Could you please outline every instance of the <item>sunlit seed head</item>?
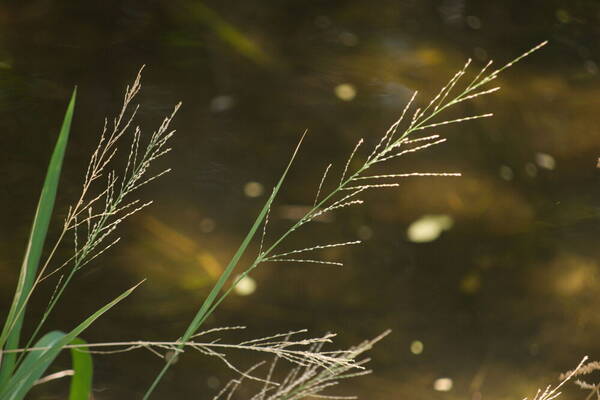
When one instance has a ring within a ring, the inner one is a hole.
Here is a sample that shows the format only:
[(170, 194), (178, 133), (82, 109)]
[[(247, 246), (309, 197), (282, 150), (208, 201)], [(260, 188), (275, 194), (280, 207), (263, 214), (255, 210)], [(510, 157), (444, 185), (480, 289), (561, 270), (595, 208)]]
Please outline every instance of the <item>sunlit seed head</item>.
[(246, 296), (252, 294), (256, 289), (256, 281), (252, 278), (248, 276), (246, 276), (239, 281), (235, 287), (234, 290), (238, 295), (242, 296)]
[(434, 385), (433, 386), (435, 391), (437, 391), (446, 392), (451, 390), (453, 386), (453, 382), (452, 379), (445, 377), (441, 378), (439, 378), (434, 381)]
[(550, 155), (545, 153), (536, 153), (535, 158), (536, 162), (538, 166), (545, 169), (552, 170), (556, 168), (556, 162), (553, 156)]
[(503, 180), (510, 181), (514, 178), (514, 173), (511, 167), (504, 165), (502, 165), (499, 170), (499, 175)]
[(344, 101), (351, 101), (355, 98), (357, 93), (355, 88), (352, 84), (346, 83), (338, 85), (337, 85), (334, 90), (335, 95), (340, 99)]
[(244, 189), (244, 194), (248, 197), (254, 198), (259, 197), (263, 194), (264, 190), (264, 188), (262, 184), (258, 182), (249, 182), (245, 184)]
[(416, 340), (411, 343), (410, 348), (411, 353), (415, 355), (419, 355), (423, 352), (424, 348), (424, 344), (420, 341), (418, 340)]

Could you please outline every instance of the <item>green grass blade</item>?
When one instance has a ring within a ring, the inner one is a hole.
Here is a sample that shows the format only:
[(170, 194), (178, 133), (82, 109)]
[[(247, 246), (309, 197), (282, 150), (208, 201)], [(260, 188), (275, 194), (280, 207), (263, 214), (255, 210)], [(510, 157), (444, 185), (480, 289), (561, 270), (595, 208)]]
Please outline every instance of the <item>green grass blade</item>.
[[(71, 349), (72, 362), (72, 366), (75, 373), (71, 381), (70, 393), (69, 400), (88, 400), (91, 390), (92, 377), (93, 367), (91, 355), (84, 351), (88, 349), (84, 346), (83, 348)], [(30, 372), (28, 379), (24, 380), (15, 389), (12, 393), (6, 393), (11, 399), (22, 399), (42, 376), (54, 359), (53, 357), (45, 362), (40, 362), (40, 358), (46, 350), (35, 350), (28, 353), (18, 371), (22, 369)], [(43, 336), (33, 347), (36, 348), (49, 348), (65, 337), (65, 333), (58, 331), (52, 331)], [(76, 337), (70, 344), (86, 344), (85, 340)], [(5, 393), (2, 393), (3, 399)]]
[[(87, 346), (82, 348), (71, 349), (72, 365), (75, 374), (71, 380), (69, 396), (69, 400), (89, 400), (92, 388), (93, 370), (93, 363), (91, 354), (86, 350), (88, 350)], [(84, 340), (76, 337), (70, 344), (87, 344)]]
[[(47, 362), (40, 362), (40, 357), (49, 350), (36, 350), (28, 353), (16, 372), (24, 371), (28, 371), (28, 379), (20, 381), (19, 384), (14, 386), (10, 392), (8, 386), (0, 391), (0, 399), (12, 399), (17, 400), (21, 399), (28, 393), (35, 383), (42, 375), (53, 360), (53, 358)], [(35, 343), (34, 348), (51, 347), (66, 335), (59, 331), (52, 331), (43, 336), (39, 341)]]
[(20, 366), (5, 386), (0, 386), (0, 399), (5, 400), (20, 400), (26, 393), (60, 352), (64, 346), (70, 343), (86, 329), (97, 319), (106, 312), (133, 292), (142, 282), (129, 289), (107, 304), (94, 313), (75, 328), (67, 334), (65, 334), (50, 344), (48, 349), (37, 352), (31, 352), (38, 354), (31, 363), (25, 364), (25, 360)]
[[(304, 132), (292, 155), (288, 164), (269, 198), (260, 212), (250, 230), (247, 234), (242, 243), (212, 289), (183, 335), (180, 340), (184, 342), (188, 341), (193, 334), (199, 329), (205, 319), (214, 309), (212, 307), (219, 293), (229, 278), (257, 231), (264, 219), (270, 207), (282, 185), (289, 171), (306, 133)], [(143, 397), (144, 400), (148, 399), (159, 382), (172, 363), (168, 361), (159, 373)]]
[[(63, 160), (67, 144), (74, 110), (76, 95), (76, 90), (74, 90), (65, 114), (62, 126), (51, 158), (38, 204), (25, 255), (21, 268), (19, 279), (11, 307), (0, 336), (0, 347), (8, 350), (17, 348), (19, 344), (20, 333), (25, 312), (26, 303), (35, 280), (54, 205)], [(16, 356), (13, 352), (3, 358), (0, 368), (0, 388), (5, 383), (14, 370)]]
[(182, 337), (182, 341), (187, 341), (197, 330), (200, 326), (199, 322), (204, 319), (205, 315), (214, 302), (217, 296), (235, 268), (265, 218), (267, 212), (281, 187), (297, 153), (304, 136), (303, 135), (279, 181), (275, 187), (271, 195), (260, 212), (250, 230), (239, 247), (231, 260), (204, 302)]

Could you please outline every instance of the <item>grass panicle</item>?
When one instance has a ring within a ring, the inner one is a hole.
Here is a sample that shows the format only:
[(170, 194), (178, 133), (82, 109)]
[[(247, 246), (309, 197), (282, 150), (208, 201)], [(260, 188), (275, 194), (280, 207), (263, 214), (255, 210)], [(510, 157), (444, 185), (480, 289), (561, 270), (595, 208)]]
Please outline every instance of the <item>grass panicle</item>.
[[(543, 42), (494, 71), (490, 60), (471, 80), (465, 80), (471, 65), (471, 59), (423, 106), (417, 108), (417, 91), (413, 94), (395, 122), (376, 140), (373, 149), (365, 151), (369, 138), (359, 140), (350, 152), (338, 177), (333, 176), (332, 163), (328, 163), (307, 209), (284, 233), (272, 239), (269, 234), (269, 219), (271, 210), (298, 153), (306, 132), (302, 136), (281, 176), (236, 252), (181, 336), (173, 341), (127, 341), (104, 343), (85, 343), (76, 338), (98, 318), (133, 292), (137, 285), (114, 299), (67, 333), (52, 331), (37, 341), (38, 334), (77, 271), (108, 250), (120, 240), (116, 232), (123, 221), (150, 205), (151, 201), (142, 202), (134, 195), (140, 188), (170, 171), (153, 172), (152, 165), (171, 150), (168, 145), (174, 133), (170, 125), (179, 108), (179, 103), (147, 139), (143, 140), (141, 130), (135, 122), (139, 106), (133, 104), (141, 86), (141, 69), (131, 86), (127, 87), (120, 112), (109, 123), (107, 119), (85, 173), (81, 192), (76, 202), (69, 209), (58, 238), (43, 263), (34, 260), (32, 267), (23, 267), (14, 301), (0, 337), (0, 398), (21, 399), (33, 385), (78, 373), (68, 370), (42, 377), (43, 372), (62, 350), (67, 349), (88, 356), (79, 358), (80, 370), (90, 374), (80, 374), (73, 400), (87, 397), (91, 387), (91, 354), (111, 354), (143, 348), (164, 360), (164, 365), (143, 396), (144, 400), (150, 397), (170, 367), (187, 348), (207, 356), (217, 358), (239, 376), (223, 388), (214, 399), (232, 399), (242, 382), (253, 381), (261, 386), (250, 400), (297, 400), (308, 397), (335, 399), (354, 398), (327, 394), (327, 389), (346, 379), (371, 373), (364, 366), (369, 360), (360, 357), (387, 335), (389, 331), (347, 350), (325, 351), (324, 346), (332, 341), (334, 334), (305, 338), (306, 330), (287, 332), (257, 339), (227, 343), (219, 339), (228, 332), (245, 328), (238, 326), (202, 330), (206, 320), (227, 297), (240, 281), (265, 262), (308, 263), (343, 266), (343, 262), (320, 259), (321, 250), (359, 245), (362, 241), (349, 239), (333, 243), (310, 243), (299, 248), (283, 249), (290, 236), (323, 215), (365, 204), (359, 196), (368, 190), (399, 187), (405, 178), (459, 177), (459, 172), (411, 171), (384, 173), (375, 170), (401, 157), (432, 148), (447, 141), (436, 131), (447, 125), (463, 123), (491, 117), (491, 112), (451, 118), (444, 114), (460, 103), (496, 93), (501, 87), (489, 85), (505, 70), (547, 43)], [(21, 325), (27, 303), (38, 284), (51, 277), (57, 278), (56, 287), (43, 315), (25, 346), (19, 347)], [(51, 181), (50, 200), (41, 199), (40, 204), (46, 207), (41, 233), (36, 241), (36, 253), (41, 252), (58, 182), (60, 162)], [(270, 356), (274, 359), (245, 368), (230, 361), (228, 352), (242, 350)], [(584, 365), (585, 359), (559, 385), (538, 392), (532, 400), (553, 400), (564, 383), (587, 370), (599, 369), (596, 363)], [(69, 234), (73, 237), (73, 254), (57, 266), (54, 261), (58, 248)], [(117, 171), (113, 166), (119, 147), (128, 134), (131, 140), (125, 166)], [(240, 261), (255, 241), (259, 242), (257, 254), (245, 268), (239, 268)], [(598, 395), (598, 386), (584, 383), (585, 387)], [(292, 367), (285, 375), (277, 372), (283, 366)], [(66, 146), (66, 136), (61, 133), (62, 149)]]
[[(120, 113), (110, 123), (106, 120), (97, 145), (90, 158), (78, 200), (70, 207), (63, 223), (63, 229), (49, 256), (40, 271), (33, 287), (53, 275), (61, 274), (54, 294), (27, 345), (34, 340), (47, 318), (58, 302), (76, 272), (119, 242), (121, 237), (115, 236), (117, 228), (128, 218), (150, 205), (152, 201), (143, 202), (131, 197), (139, 188), (169, 172), (170, 167), (157, 173), (150, 170), (152, 164), (171, 150), (167, 145), (175, 132), (168, 127), (182, 103), (177, 104), (171, 114), (164, 118), (158, 129), (151, 134), (144, 147), (140, 148), (142, 133), (140, 127), (133, 125), (140, 105), (132, 105), (141, 88), (141, 78), (142, 68), (138, 73), (132, 85), (126, 88)], [(73, 233), (73, 255), (57, 267), (48, 272), (55, 252), (69, 232)], [(131, 132), (131, 144), (126, 164), (120, 176), (112, 168), (112, 163), (117, 153), (120, 141)], [(104, 186), (96, 187), (102, 177), (106, 177)]]
[[(333, 399), (354, 399), (354, 396), (339, 396), (322, 393), (327, 389), (338, 384), (343, 380), (369, 374), (373, 372), (363, 366), (370, 360), (366, 358), (358, 359), (363, 353), (372, 349), (374, 345), (388, 335), (391, 331), (386, 331), (375, 338), (343, 351), (333, 352), (328, 352), (332, 358), (339, 359), (338, 363), (329, 366), (316, 363), (293, 366), (281, 380), (277, 381), (274, 377), (275, 368), (281, 364), (282, 358), (276, 354), (269, 366), (266, 376), (262, 380), (264, 384), (260, 390), (252, 396), (249, 400), (297, 400), (310, 397)], [(238, 378), (230, 381), (213, 400), (231, 399), (246, 376), (242, 375)], [(322, 353), (325, 342), (316, 342), (311, 344), (310, 352)], [(265, 363), (255, 364), (251, 369), (254, 370)]]
[[(185, 342), (200, 329), (206, 319), (231, 292), (238, 283), (264, 262), (316, 263), (330, 265), (342, 266), (343, 262), (306, 258), (279, 258), (283, 254), (294, 254), (320, 250), (323, 245), (319, 243), (310, 244), (301, 249), (279, 250), (289, 236), (317, 217), (341, 208), (357, 206), (365, 202), (361, 199), (354, 198), (365, 190), (398, 187), (401, 182), (389, 182), (388, 178), (401, 178), (407, 176), (457, 176), (457, 173), (433, 172), (412, 172), (384, 175), (366, 175), (374, 166), (378, 166), (392, 159), (429, 148), (445, 141), (436, 134), (417, 136), (427, 131), (447, 125), (482, 119), (492, 117), (492, 113), (470, 115), (458, 118), (441, 118), (442, 113), (465, 101), (497, 92), (499, 87), (487, 88), (486, 85), (495, 80), (500, 73), (520, 60), (544, 46), (547, 42), (543, 42), (498, 69), (488, 72), (491, 63), (486, 64), (469, 83), (458, 89), (466, 74), (471, 61), (470, 59), (429, 102), (424, 108), (417, 108), (409, 122), (405, 119), (416, 99), (416, 91), (401, 114), (400, 118), (384, 133), (360, 167), (354, 170), (349, 167), (365, 140), (360, 139), (350, 153), (339, 179), (330, 189), (326, 190), (330, 167), (327, 166), (316, 191), (313, 205), (285, 232), (268, 244), (267, 216), (298, 151), (301, 141), (296, 148), (283, 174), (238, 250), (179, 340)], [(261, 223), (263, 227), (258, 255), (254, 259), (236, 278), (229, 280), (241, 257), (246, 251)], [(144, 400), (148, 399), (173, 362), (167, 361), (144, 396)], [(354, 244), (354, 241), (345, 241), (338, 246)]]
[[(176, 105), (173, 111), (147, 139), (142, 139), (141, 129), (134, 125), (139, 106), (132, 104), (141, 87), (141, 69), (133, 84), (127, 87), (120, 112), (110, 123), (106, 120), (97, 146), (91, 156), (85, 174), (81, 192), (76, 202), (70, 206), (57, 239), (42, 262), (42, 251), (56, 196), (59, 178), (74, 109), (75, 91), (70, 102), (48, 170), (13, 303), (0, 336), (0, 398), (18, 399), (25, 395), (32, 386), (40, 381), (39, 377), (64, 347), (73, 341), (99, 317), (131, 293), (135, 287), (128, 290), (97, 311), (68, 333), (52, 332), (43, 336), (52, 338), (52, 345), (43, 351), (28, 351), (37, 339), (49, 315), (54, 309), (76, 272), (109, 249), (120, 240), (115, 234), (120, 224), (128, 218), (151, 204), (131, 197), (143, 186), (170, 171), (153, 172), (151, 168), (155, 161), (169, 152), (168, 142), (175, 132), (168, 127), (181, 104)], [(28, 302), (40, 283), (54, 275), (58, 276), (55, 289), (47, 304), (46, 309), (26, 343), (18, 359), (13, 351), (22, 340), (20, 329)], [(90, 386), (83, 377), (86, 370), (91, 374), (90, 367), (78, 357), (73, 357), (75, 376), (72, 381), (71, 398), (85, 398)], [(113, 165), (121, 142), (128, 133), (131, 137), (131, 144), (126, 164), (119, 175)], [(56, 266), (55, 259), (58, 250), (70, 233), (73, 238), (73, 251), (71, 256)]]

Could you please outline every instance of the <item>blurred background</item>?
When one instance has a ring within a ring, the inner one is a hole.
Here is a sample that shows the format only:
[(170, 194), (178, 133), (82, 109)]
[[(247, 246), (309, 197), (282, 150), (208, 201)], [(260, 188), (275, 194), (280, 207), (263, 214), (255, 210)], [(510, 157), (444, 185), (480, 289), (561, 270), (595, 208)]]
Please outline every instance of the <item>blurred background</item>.
[[(84, 170), (106, 117), (118, 112), (125, 87), (145, 63), (139, 123), (148, 135), (179, 99), (184, 103), (173, 124), (178, 132), (162, 165), (174, 171), (140, 192), (140, 197), (156, 203), (123, 226), (119, 245), (81, 271), (48, 324), (48, 329), (67, 329), (143, 277), (149, 280), (128, 299), (101, 319), (84, 336), (89, 341), (152, 339), (173, 340), (182, 332), (244, 236), (278, 178), (303, 130), (310, 130), (289, 179), (272, 213), (273, 226), (286, 227), (302, 207), (311, 204), (324, 167), (332, 161), (337, 175), (359, 137), (372, 147), (401, 111), (415, 89), (427, 100), (471, 57), (476, 71), (492, 58), (500, 65), (546, 39), (549, 45), (500, 76), (501, 92), (457, 107), (448, 118), (494, 111), (495, 117), (437, 129), (449, 142), (389, 163), (387, 173), (422, 171), (462, 172), (462, 178), (409, 178), (398, 187), (368, 194), (368, 205), (341, 213), (293, 236), (286, 246), (296, 248), (319, 242), (365, 240), (365, 245), (320, 254), (322, 258), (343, 261), (346, 266), (266, 264), (257, 269), (250, 282), (224, 302), (205, 326), (246, 325), (248, 331), (225, 337), (229, 340), (247, 339), (307, 327), (312, 335), (338, 332), (336, 348), (352, 345), (390, 328), (393, 332), (370, 353), (375, 374), (345, 382), (330, 393), (373, 399), (514, 399), (533, 395), (538, 387), (557, 382), (558, 373), (574, 367), (585, 354), (600, 359), (599, 277), (600, 197), (597, 163), (600, 152), (599, 106), (600, 4), (594, 0), (512, 1), (426, 0), (252, 1), (116, 0), (97, 2), (36, 0), (0, 2), (0, 166), (2, 173), (0, 243), (0, 311), (8, 310), (45, 171), (70, 92), (78, 85), (77, 107), (51, 235), (58, 235), (62, 218), (80, 190)], [(163, 364), (152, 353), (141, 351), (95, 358), (95, 399), (138, 399)], [(169, 372), (156, 393), (156, 399), (210, 399), (234, 375), (217, 361), (189, 351)], [(64, 399), (67, 382), (56, 381), (39, 388), (31, 398)], [(33, 300), (29, 320), (38, 318), (54, 285), (49, 281)], [(250, 365), (254, 359), (244, 353), (233, 355), (243, 365)], [(67, 358), (58, 362), (54, 370), (69, 367)], [(571, 391), (572, 399), (585, 394)]]

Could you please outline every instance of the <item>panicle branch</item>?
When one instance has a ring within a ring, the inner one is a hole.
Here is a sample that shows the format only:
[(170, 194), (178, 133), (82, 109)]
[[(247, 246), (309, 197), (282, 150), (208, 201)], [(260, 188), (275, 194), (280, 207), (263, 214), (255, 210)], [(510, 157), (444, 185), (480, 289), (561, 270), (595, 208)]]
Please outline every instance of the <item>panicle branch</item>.
[[(361, 353), (370, 349), (372, 345), (383, 338), (387, 333), (360, 345), (346, 350), (322, 351), (323, 345), (331, 342), (336, 335), (331, 333), (315, 337), (302, 337), (308, 331), (303, 329), (235, 343), (221, 343), (219, 338), (208, 341), (199, 341), (198, 338), (234, 330), (240, 330), (246, 328), (241, 326), (215, 328), (196, 334), (193, 340), (184, 342), (178, 341), (133, 341), (102, 343), (72, 344), (64, 346), (65, 349), (77, 349), (94, 354), (113, 354), (127, 352), (139, 349), (144, 349), (161, 358), (175, 357), (182, 352), (184, 348), (191, 348), (205, 355), (218, 358), (229, 368), (244, 378), (265, 383), (265, 388), (271, 389), (279, 384), (272, 382), (272, 369), (266, 379), (250, 374), (257, 366), (244, 370), (229, 360), (225, 351), (240, 350), (273, 356), (277, 360), (285, 360), (294, 366), (322, 374), (318, 379), (320, 383), (327, 381), (329, 377), (338, 376), (347, 371), (366, 371), (362, 365), (365, 361), (356, 359)], [(31, 347), (20, 349), (1, 351), (0, 354), (9, 353), (22, 353), (46, 350), (50, 347)]]
[[(309, 346), (308, 353), (325, 354), (338, 362), (325, 365), (317, 362), (298, 364), (292, 363), (292, 367), (284, 377), (278, 380), (274, 379), (274, 370), (280, 360), (286, 360), (276, 353), (263, 380), (264, 384), (260, 391), (253, 395), (249, 400), (297, 400), (309, 397), (328, 399), (354, 399), (354, 396), (342, 396), (323, 393), (326, 389), (337, 385), (340, 381), (369, 374), (372, 372), (363, 366), (370, 360), (366, 358), (358, 359), (362, 354), (372, 349), (372, 347), (390, 333), (389, 329), (373, 339), (365, 341), (358, 345), (342, 351), (324, 352), (322, 348), (326, 341), (316, 341)], [(239, 380), (232, 380), (213, 400), (227, 399), (226, 395), (231, 395), (237, 388), (234, 383)]]
[[(312, 207), (282, 235), (263, 251), (264, 235), (262, 239), (259, 254), (245, 273), (247, 273), (263, 262), (302, 262), (340, 265), (343, 263), (310, 259), (286, 258), (290, 255), (324, 248), (328, 245), (319, 245), (277, 254), (277, 250), (285, 239), (303, 225), (313, 220), (318, 216), (345, 207), (362, 204), (362, 200), (350, 198), (365, 190), (398, 187), (400, 183), (386, 181), (390, 178), (421, 177), (458, 177), (461, 173), (441, 172), (416, 172), (385, 174), (367, 174), (372, 167), (403, 156), (420, 151), (445, 142), (446, 138), (441, 137), (437, 134), (416, 136), (424, 131), (450, 124), (454, 124), (491, 117), (493, 113), (487, 113), (456, 118), (440, 118), (441, 113), (462, 102), (497, 92), (499, 87), (487, 88), (483, 86), (497, 78), (499, 73), (513, 65), (520, 60), (545, 45), (545, 41), (498, 69), (488, 73), (491, 61), (484, 66), (470, 83), (461, 85), (471, 63), (470, 58), (462, 67), (423, 108), (417, 108), (414, 112), (412, 118), (402, 131), (400, 127), (415, 101), (418, 92), (414, 92), (397, 121), (392, 124), (379, 140), (360, 167), (353, 171), (351, 163), (363, 142), (363, 138), (358, 141), (346, 162), (337, 185), (328, 193), (321, 195), (325, 180), (331, 168), (331, 163), (327, 166), (319, 184)], [(350, 195), (344, 194), (350, 190)], [(398, 131), (402, 132), (396, 137)]]

